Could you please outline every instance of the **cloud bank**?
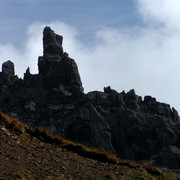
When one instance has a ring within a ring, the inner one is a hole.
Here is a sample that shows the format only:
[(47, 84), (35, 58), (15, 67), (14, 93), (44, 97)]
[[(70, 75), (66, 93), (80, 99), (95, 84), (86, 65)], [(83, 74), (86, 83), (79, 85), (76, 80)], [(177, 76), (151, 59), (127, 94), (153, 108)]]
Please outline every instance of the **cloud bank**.
[(130, 29), (124, 28), (115, 29), (109, 28), (102, 29), (95, 33), (92, 39), (94, 43), (86, 44), (79, 40), (81, 35), (77, 29), (62, 22), (58, 21), (46, 24), (47, 23), (41, 22), (35, 23), (29, 26), (27, 34), (27, 39), (24, 43), (24, 47), (22, 50), (18, 49), (11, 44), (0, 44), (0, 61), (4, 62), (6, 60), (11, 59), (15, 64), (17, 74), (22, 77), (28, 65), (31, 69), (31, 73), (37, 73), (37, 62), (38, 56), (42, 55), (42, 30), (47, 25), (51, 27), (56, 33), (63, 35), (64, 39), (63, 47), (65, 51), (69, 53), (69, 56), (76, 60), (78, 65), (84, 88), (86, 92), (93, 90), (102, 90), (104, 86), (110, 86), (120, 92), (123, 90), (128, 91), (133, 88), (139, 96), (150, 95), (156, 97), (158, 101), (166, 102), (170, 104), (180, 111), (180, 105), (179, 101), (180, 97), (180, 69), (180, 55), (179, 51), (180, 47), (180, 37), (179, 32), (180, 26), (178, 23), (180, 19), (180, 13), (178, 10), (180, 7), (180, 2), (177, 0), (172, 1), (168, 0), (151, 1), (143, 0), (137, 0), (137, 8), (146, 26), (136, 26)]

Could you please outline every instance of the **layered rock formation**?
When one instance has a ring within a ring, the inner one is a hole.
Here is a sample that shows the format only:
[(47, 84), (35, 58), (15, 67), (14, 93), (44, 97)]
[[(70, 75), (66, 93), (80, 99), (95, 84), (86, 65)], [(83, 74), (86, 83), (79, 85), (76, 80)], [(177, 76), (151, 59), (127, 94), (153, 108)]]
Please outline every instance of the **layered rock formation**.
[[(156, 99), (150, 96), (145, 96), (143, 100), (140, 96), (136, 95), (134, 90), (119, 93), (109, 87), (104, 88), (104, 92), (95, 91), (84, 94), (82, 85), (77, 66), (74, 60), (68, 57), (68, 54), (63, 52), (62, 43), (63, 37), (56, 34), (48, 27), (45, 27), (43, 35), (43, 40), (44, 52), (43, 56), (38, 58), (38, 65), (39, 73), (34, 75), (30, 73), (29, 67), (25, 72), (23, 80), (18, 78), (14, 73), (14, 65), (10, 60), (2, 64), (2, 72), (0, 72), (0, 109), (4, 112), (8, 113), (11, 117), (16, 118), (32, 126), (40, 126), (48, 129), (53, 132), (73, 141), (85, 144), (90, 147), (103, 147), (108, 151), (112, 152), (120, 158), (135, 160), (145, 160), (150, 161), (158, 165), (176, 169), (180, 168), (180, 119), (177, 111), (173, 108), (171, 109), (170, 105), (156, 101)], [(171, 164), (173, 161), (173, 167)]]

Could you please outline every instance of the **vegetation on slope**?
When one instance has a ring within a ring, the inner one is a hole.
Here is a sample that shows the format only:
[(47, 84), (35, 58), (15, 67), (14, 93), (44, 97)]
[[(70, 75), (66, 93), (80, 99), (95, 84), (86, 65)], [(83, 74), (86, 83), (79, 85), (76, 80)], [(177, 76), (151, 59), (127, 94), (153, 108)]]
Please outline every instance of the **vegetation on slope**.
[(147, 163), (141, 164), (137, 164), (127, 160), (119, 161), (116, 157), (102, 149), (91, 149), (82, 145), (71, 142), (40, 128), (36, 128), (34, 129), (23, 123), (17, 120), (10, 118), (1, 112), (0, 115), (0, 160), (1, 164), (0, 171), (0, 179), (36, 179), (34, 178), (43, 179), (137, 179), (141, 180), (150, 179), (161, 179), (165, 180), (174, 179), (180, 179), (180, 175), (172, 172), (173, 171), (164, 171)]

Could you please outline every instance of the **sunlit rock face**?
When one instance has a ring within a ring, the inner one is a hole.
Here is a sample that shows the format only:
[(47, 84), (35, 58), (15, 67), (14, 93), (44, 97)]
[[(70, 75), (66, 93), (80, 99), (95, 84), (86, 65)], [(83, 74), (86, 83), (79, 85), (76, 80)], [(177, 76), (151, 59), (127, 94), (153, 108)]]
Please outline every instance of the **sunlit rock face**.
[[(54, 33), (49, 26), (44, 28), (43, 35), (43, 55), (38, 58), (38, 74), (31, 74), (29, 67), (24, 74), (24, 79), (19, 79), (15, 74), (14, 65), (10, 60), (2, 64), (2, 72), (0, 72), (0, 109), (12, 117), (20, 120), (34, 127), (39, 126), (43, 127), (67, 139), (84, 144), (93, 148), (104, 148), (108, 151), (116, 155), (120, 158), (135, 160), (146, 160), (165, 167), (180, 169), (180, 119), (177, 111), (168, 104), (158, 102), (154, 97), (148, 96), (142, 97), (137, 95), (133, 89), (126, 93), (124, 91), (120, 93), (110, 87), (105, 87), (103, 92), (98, 91), (94, 91), (84, 94), (82, 84), (77, 65), (74, 60), (69, 57), (67, 53), (63, 51), (62, 42), (63, 44), (63, 37)], [(172, 161), (174, 165), (171, 165)]]

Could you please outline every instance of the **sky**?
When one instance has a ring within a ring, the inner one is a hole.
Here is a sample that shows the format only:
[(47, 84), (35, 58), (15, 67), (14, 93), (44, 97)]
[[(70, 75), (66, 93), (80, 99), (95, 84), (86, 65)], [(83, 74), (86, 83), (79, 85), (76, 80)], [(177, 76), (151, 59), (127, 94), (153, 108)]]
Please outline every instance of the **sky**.
[(180, 0), (174, 0), (98, 0), (94, 1), (90, 0), (16, 0), (1, 0), (0, 13), (0, 65), (7, 60), (11, 60), (15, 65), (15, 71), (18, 76), (23, 78), (23, 74), (29, 66), (31, 73), (38, 73), (37, 64), (38, 56), (43, 55), (42, 42), (42, 34), (44, 26), (49, 26), (58, 34), (63, 35), (63, 49), (76, 61), (84, 88), (86, 92), (97, 90), (102, 92), (104, 87), (109, 86), (119, 92), (135, 89), (136, 94), (140, 96), (150, 95), (159, 101), (169, 104), (180, 112), (180, 51)]

